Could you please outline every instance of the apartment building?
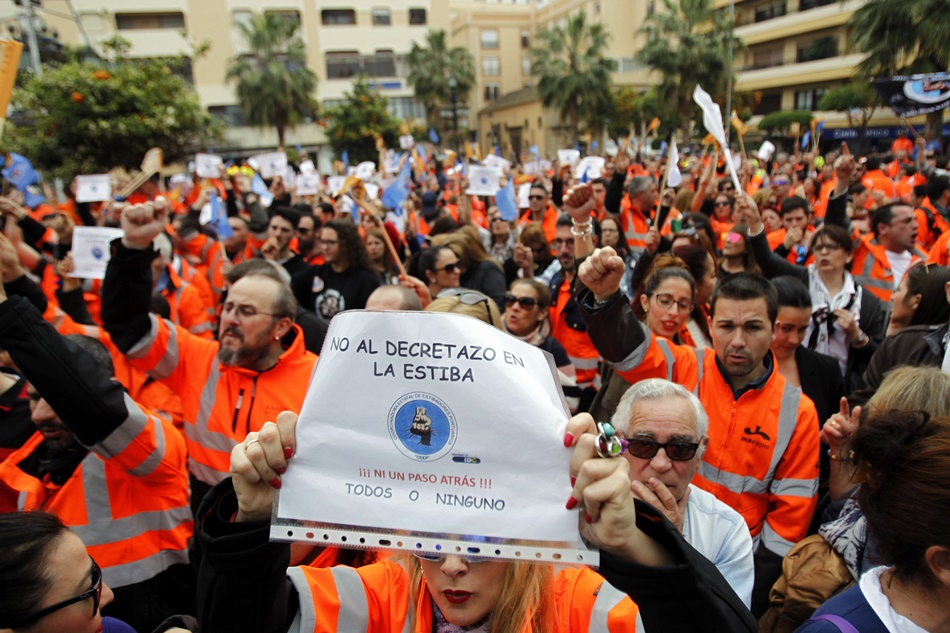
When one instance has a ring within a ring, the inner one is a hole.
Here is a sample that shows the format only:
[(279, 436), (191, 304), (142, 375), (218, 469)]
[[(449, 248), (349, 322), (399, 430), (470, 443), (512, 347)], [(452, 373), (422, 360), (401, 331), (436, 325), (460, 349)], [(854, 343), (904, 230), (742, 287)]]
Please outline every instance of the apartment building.
[[(448, 29), (448, 0), (71, 0), (43, 0), (36, 12), (38, 27), (45, 26), (48, 32), (57, 31), (61, 42), (80, 46), (86, 37), (99, 52), (103, 41), (117, 33), (132, 42), (132, 56), (155, 57), (192, 54), (194, 43), (209, 41), (210, 52), (186, 65), (182, 73), (193, 83), (203, 105), (229, 124), (225, 147), (245, 151), (274, 147), (278, 141), (275, 130), (247, 127), (241, 115), (232, 84), (225, 83), (225, 75), (231, 59), (247, 51), (238, 26), (248, 21), (254, 12), (274, 13), (298, 23), (308, 51), (307, 65), (318, 75), (317, 99), (326, 106), (337, 104), (350, 89), (355, 75), (364, 74), (389, 100), (391, 113), (402, 119), (424, 117), (424, 110), (405, 81), (408, 73), (406, 58), (414, 42), (423, 43), (429, 29)], [(326, 141), (321, 128), (311, 121), (288, 131), (287, 143), (315, 150)], [(11, 2), (0, 3), (0, 22), (15, 23), (22, 11)], [(69, 16), (74, 10), (79, 23)]]

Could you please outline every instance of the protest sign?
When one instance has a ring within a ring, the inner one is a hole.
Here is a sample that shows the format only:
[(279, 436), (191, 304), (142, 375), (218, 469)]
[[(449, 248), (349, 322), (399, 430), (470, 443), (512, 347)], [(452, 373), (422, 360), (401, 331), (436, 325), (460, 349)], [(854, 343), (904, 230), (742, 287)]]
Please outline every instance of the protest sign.
[(366, 198), (372, 200), (377, 199), (379, 194), (380, 186), (373, 183), (364, 183), (364, 189), (366, 194)]
[(94, 175), (81, 175), (76, 177), (76, 188), (75, 192), (76, 202), (82, 203), (104, 201), (110, 200), (112, 196), (112, 191), (111, 182), (109, 174), (96, 174)]
[(346, 176), (330, 176), (327, 180), (327, 187), (330, 194), (334, 196), (338, 195), (340, 191), (343, 187), (346, 180)]
[(566, 164), (575, 165), (580, 159), (580, 153), (578, 150), (570, 149), (559, 149), (557, 152), (558, 161), (561, 165)]
[(332, 322), (297, 425), (295, 455), (284, 475), (271, 535), (274, 539), (312, 541), (320, 544), (434, 552), (469, 551), (484, 557), (593, 564), (598, 556), (580, 542), (577, 515), (564, 509), (564, 500), (571, 495), (568, 468), (571, 451), (562, 445), (568, 415), (551, 356), (480, 321), (457, 314), (355, 311), (339, 313)]
[(591, 180), (602, 176), (605, 164), (605, 158), (597, 156), (586, 156), (578, 162), (574, 170), (574, 177), (577, 179), (584, 179)]
[(371, 161), (365, 161), (358, 164), (354, 173), (357, 177), (364, 181), (368, 180), (374, 176), (376, 172), (376, 164)]
[(518, 204), (519, 208), (528, 208), (530, 205), (529, 200), (529, 196), (531, 185), (531, 183), (525, 183), (520, 185), (518, 191)]
[(756, 154), (759, 159), (766, 161), (770, 160), (776, 149), (774, 144), (767, 140), (762, 143)]
[(465, 193), (468, 195), (479, 195), (494, 196), (500, 187), (500, 180), (502, 176), (502, 171), (496, 168), (479, 166), (471, 166), (469, 170), (469, 187)]
[(401, 149), (406, 150), (411, 149), (415, 144), (413, 136), (409, 134), (399, 136), (399, 143)]
[(482, 162), (484, 166), (496, 169), (503, 174), (505, 170), (510, 170), (511, 162), (499, 156), (490, 153)]
[(297, 177), (295, 194), (298, 196), (316, 195), (319, 193), (320, 183), (320, 178), (319, 174), (313, 173), (303, 174)]
[(206, 178), (220, 178), (223, 170), (223, 162), (220, 156), (211, 154), (197, 153), (194, 162), (195, 168), (195, 172), (199, 177)]
[(923, 74), (876, 79), (873, 83), (882, 101), (894, 111), (901, 119), (939, 111), (950, 106), (950, 73), (944, 72)]
[(72, 243), (71, 247), (74, 264), (74, 271), (71, 276), (75, 278), (92, 279), (103, 279), (111, 253), (109, 246), (111, 241), (123, 237), (123, 231), (117, 228), (76, 226), (73, 230)]
[(270, 153), (260, 154), (250, 158), (248, 162), (257, 169), (263, 178), (272, 178), (276, 176), (283, 176), (288, 164), (287, 157), (285, 152), (274, 152)]
[(308, 175), (316, 173), (316, 169), (314, 164), (312, 160), (308, 159), (300, 163), (299, 168), (301, 174)]

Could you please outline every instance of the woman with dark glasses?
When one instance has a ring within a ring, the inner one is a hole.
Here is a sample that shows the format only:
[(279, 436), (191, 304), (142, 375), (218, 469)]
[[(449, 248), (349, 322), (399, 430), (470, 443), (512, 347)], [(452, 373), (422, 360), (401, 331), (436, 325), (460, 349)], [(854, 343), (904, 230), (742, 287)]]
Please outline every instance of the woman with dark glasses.
[(428, 285), (431, 296), (435, 297), (443, 290), (447, 288), (458, 288), (461, 271), (458, 258), (454, 251), (446, 246), (431, 246), (421, 253), (418, 263), (419, 271)]
[(552, 354), (559, 373), (559, 379), (566, 399), (573, 412), (578, 408), (581, 391), (576, 384), (576, 370), (563, 346), (551, 335), (549, 318), (550, 292), (546, 285), (536, 280), (522, 279), (512, 283), (508, 292), (505, 296), (505, 311), (502, 318), (504, 330), (513, 336), (538, 347)]

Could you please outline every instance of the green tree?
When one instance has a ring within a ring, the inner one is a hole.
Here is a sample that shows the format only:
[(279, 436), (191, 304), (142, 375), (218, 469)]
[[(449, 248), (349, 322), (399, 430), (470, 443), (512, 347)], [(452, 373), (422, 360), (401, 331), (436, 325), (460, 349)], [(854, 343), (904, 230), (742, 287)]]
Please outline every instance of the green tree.
[(447, 122), (440, 122), (439, 112), (440, 106), (451, 106), (450, 77), (454, 77), (457, 84), (455, 91), (458, 103), (466, 103), (472, 88), (475, 84), (475, 65), (473, 57), (467, 49), (460, 47), (448, 48), (445, 30), (430, 30), (426, 36), (425, 47), (414, 42), (408, 58), (409, 72), (407, 83), (413, 87), (417, 100), (425, 105), (427, 122), (430, 127), (439, 128), (445, 133)]
[(60, 177), (67, 181), (77, 174), (103, 173), (117, 166), (137, 169), (146, 151), (152, 147), (162, 147), (166, 162), (186, 159), (197, 150), (205, 148), (223, 135), (223, 125), (203, 109), (193, 88), (175, 71), (189, 61), (184, 58), (152, 59), (128, 59), (128, 41), (115, 40), (107, 50), (112, 54), (107, 62), (84, 62), (76, 58), (56, 66), (45, 66), (42, 78), (31, 75), (13, 94), (15, 115), (5, 129), (5, 148), (23, 155), (48, 176)]
[[(875, 90), (865, 81), (855, 81), (849, 84), (831, 89), (823, 95), (818, 105), (819, 109), (825, 111), (836, 111), (845, 113), (850, 127), (859, 127), (863, 145), (866, 138), (866, 129), (869, 121), (880, 102), (879, 98)], [(861, 115), (859, 124), (855, 125), (857, 114)]]
[(724, 94), (728, 76), (732, 72), (729, 49), (742, 47), (741, 41), (734, 36), (733, 25), (726, 11), (714, 10), (714, 0), (663, 0), (665, 11), (656, 11), (649, 15), (638, 32), (646, 35), (648, 41), (637, 54), (637, 60), (659, 73), (662, 78), (658, 90), (673, 107), (673, 112), (661, 117), (665, 122), (672, 117), (671, 123), (683, 129), (683, 138), (688, 139), (690, 122), (699, 111), (691, 98), (698, 83), (715, 98), (718, 94)]
[[(851, 46), (867, 55), (857, 68), (859, 75), (866, 78), (915, 73), (943, 72), (950, 68), (950, 14), (945, 0), (868, 0), (856, 10), (847, 23), (852, 33)], [(942, 110), (927, 115), (926, 136), (930, 139), (938, 138), (941, 132), (943, 117)]]
[(241, 55), (233, 60), (226, 74), (227, 81), (236, 83), (236, 94), (246, 120), (252, 125), (263, 128), (273, 126), (277, 130), (279, 146), (285, 146), (285, 130), (316, 116), (317, 104), (314, 95), (317, 83), (316, 74), (306, 66), (306, 46), (298, 34), (299, 24), (275, 14), (254, 14), (248, 24), (240, 24), (239, 28), (249, 47), (249, 53)]
[(797, 110), (790, 111), (782, 111), (770, 113), (762, 117), (757, 126), (761, 130), (774, 134), (788, 136), (792, 123), (798, 123), (800, 127), (800, 134), (804, 134), (805, 130), (809, 130), (813, 115), (811, 111)]
[(351, 165), (363, 161), (378, 162), (378, 152), (376, 148), (376, 138), (381, 137), (387, 146), (392, 147), (398, 143), (400, 124), (388, 112), (388, 101), (375, 89), (369, 87), (365, 77), (358, 77), (354, 84), (352, 92), (344, 94), (344, 102), (337, 106), (324, 111), (324, 119), (326, 123), (326, 133), (331, 147), (338, 156), (347, 150)]
[(536, 39), (537, 45), (531, 49), (532, 62), (531, 73), (538, 78), (537, 93), (545, 107), (554, 107), (561, 118), (569, 121), (572, 143), (578, 144), (580, 123), (586, 112), (608, 112), (611, 101), (611, 74), (616, 68), (616, 61), (605, 56), (609, 37), (602, 24), (588, 24), (586, 12), (580, 11), (568, 17), (566, 25), (553, 27), (539, 33)]

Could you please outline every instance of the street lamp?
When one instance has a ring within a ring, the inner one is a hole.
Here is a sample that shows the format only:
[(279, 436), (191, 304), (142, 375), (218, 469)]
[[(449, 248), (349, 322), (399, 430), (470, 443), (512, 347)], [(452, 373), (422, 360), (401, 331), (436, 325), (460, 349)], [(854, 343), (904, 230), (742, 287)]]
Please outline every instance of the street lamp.
[(458, 126), (457, 95), (458, 82), (454, 74), (451, 74), (448, 79), (448, 84), (450, 91), (450, 95), (452, 111), (453, 125), (453, 135), (454, 143), (453, 143), (456, 154), (459, 152)]

